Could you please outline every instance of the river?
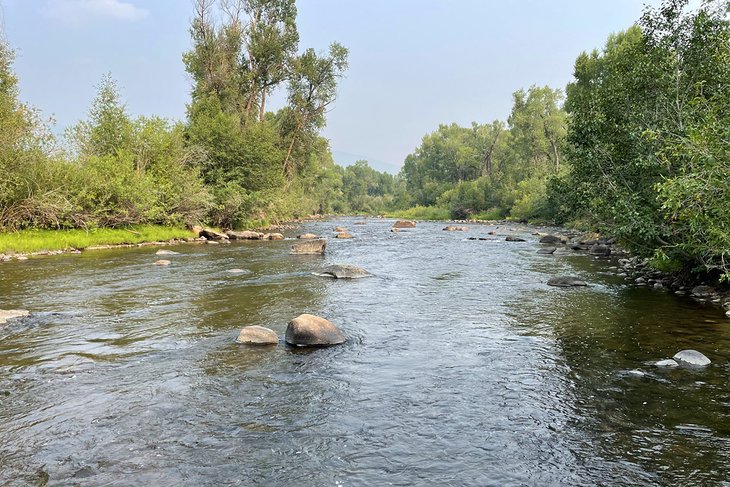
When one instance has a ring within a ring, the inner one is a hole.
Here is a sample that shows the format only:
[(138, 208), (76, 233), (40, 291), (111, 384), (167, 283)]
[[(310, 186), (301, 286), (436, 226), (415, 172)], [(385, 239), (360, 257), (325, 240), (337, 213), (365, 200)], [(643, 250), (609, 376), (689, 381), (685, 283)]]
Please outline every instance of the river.
[[(498, 227), (471, 225), (466, 232), (443, 232), (439, 223), (419, 223), (416, 229), (390, 233), (391, 220), (342, 220), (306, 224), (286, 235), (308, 232), (331, 236), (333, 225), (348, 227), (354, 240), (329, 239), (327, 256), (289, 256), (291, 240), (176, 246), (170, 267), (154, 267), (156, 247), (93, 251), (0, 264), (0, 308), (29, 308), (34, 316), (0, 327), (0, 483), (4, 485), (194, 485), (330, 486), (495, 485), (730, 485), (730, 322), (720, 309), (663, 292), (630, 285), (616, 275), (615, 262), (569, 252), (540, 256), (532, 226)], [(263, 324), (283, 335), (289, 320), (305, 311), (334, 321), (349, 338), (346, 344), (330, 348), (294, 349), (283, 345), (257, 349), (234, 343), (241, 327)], [(703, 352), (714, 362), (706, 368), (657, 368), (652, 363), (688, 348)], [(347, 282), (315, 276), (311, 273), (332, 262), (359, 265), (376, 276)], [(555, 275), (577, 275), (591, 284), (588, 288), (562, 289), (545, 285)], [(525, 237), (527, 242), (504, 242), (507, 234)]]

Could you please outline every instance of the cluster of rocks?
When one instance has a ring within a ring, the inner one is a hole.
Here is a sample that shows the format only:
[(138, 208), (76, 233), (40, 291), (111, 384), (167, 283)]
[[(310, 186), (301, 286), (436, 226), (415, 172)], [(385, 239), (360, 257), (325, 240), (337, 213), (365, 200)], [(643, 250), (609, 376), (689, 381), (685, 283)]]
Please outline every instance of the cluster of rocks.
[[(302, 314), (293, 319), (288, 323), (284, 339), (287, 344), (299, 347), (322, 347), (336, 345), (346, 342), (346, 337), (335, 324), (321, 317), (309, 314)], [(236, 342), (251, 345), (275, 345), (279, 343), (279, 335), (274, 331), (265, 327), (255, 325), (242, 328)]]
[(660, 367), (676, 367), (680, 365), (699, 366), (706, 366), (711, 364), (711, 360), (703, 354), (695, 350), (688, 349), (677, 352), (672, 359), (666, 359), (658, 361), (653, 365)]

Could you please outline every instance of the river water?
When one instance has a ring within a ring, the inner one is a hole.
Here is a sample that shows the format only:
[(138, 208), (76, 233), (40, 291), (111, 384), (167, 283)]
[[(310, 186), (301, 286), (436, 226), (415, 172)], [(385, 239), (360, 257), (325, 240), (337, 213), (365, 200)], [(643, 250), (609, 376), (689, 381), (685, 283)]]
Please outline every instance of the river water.
[[(35, 316), (0, 327), (0, 485), (207, 485), (363, 486), (398, 485), (730, 485), (730, 322), (720, 310), (663, 292), (628, 285), (614, 274), (615, 261), (566, 252), (539, 256), (534, 228), (516, 225), (500, 228), (472, 225), (467, 232), (443, 232), (443, 224), (425, 223), (396, 234), (388, 231), (393, 221), (344, 219), (303, 225), (298, 231), (332, 236), (333, 225), (348, 227), (355, 240), (329, 240), (327, 256), (289, 256), (291, 241), (177, 246), (170, 267), (154, 267), (156, 247), (88, 252), (0, 264), (0, 308), (29, 308)], [(306, 311), (332, 320), (349, 337), (346, 345), (308, 350), (285, 347), (253, 348), (234, 343), (240, 327), (257, 323), (283, 334), (288, 320)], [(686, 348), (698, 349), (714, 361), (706, 368), (659, 369), (651, 364)], [(330, 280), (311, 273), (330, 263), (355, 264), (376, 275), (355, 281)], [(563, 289), (545, 285), (550, 276), (576, 275), (591, 283), (589, 288)], [(506, 234), (524, 236), (528, 242), (504, 242)], [(242, 275), (225, 272), (235, 267), (247, 270)]]

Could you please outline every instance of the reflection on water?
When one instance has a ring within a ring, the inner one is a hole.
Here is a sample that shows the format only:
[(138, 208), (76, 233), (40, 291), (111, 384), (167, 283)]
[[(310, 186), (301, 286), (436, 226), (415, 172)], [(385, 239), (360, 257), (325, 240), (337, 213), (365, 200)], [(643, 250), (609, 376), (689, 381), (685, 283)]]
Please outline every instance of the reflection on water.
[[(593, 485), (722, 485), (730, 476), (730, 368), (730, 322), (716, 309), (647, 289), (629, 287), (609, 272), (612, 261), (568, 254), (538, 255), (531, 227), (515, 227), (529, 242), (480, 241), (493, 227), (472, 225), (467, 232), (442, 232), (439, 224), (421, 224), (415, 229), (390, 234), (390, 222), (370, 219), (362, 226), (345, 219), (336, 224), (350, 228), (355, 240), (329, 240), (327, 256), (288, 256), (290, 242), (241, 242), (226, 246), (179, 246), (171, 267), (155, 267), (154, 249), (121, 249), (0, 264), (0, 307), (33, 309), (33, 318), (0, 328), (0, 480), (7, 485)], [(338, 324), (349, 337), (347, 344), (329, 349), (250, 348), (234, 343), (240, 327), (257, 323), (283, 334), (288, 320), (303, 312), (325, 316)], [(658, 369), (651, 364), (684, 348), (696, 348), (714, 360), (706, 369)], [(318, 278), (310, 273), (333, 262), (363, 266), (376, 277), (351, 281)], [(583, 290), (546, 287), (549, 276), (575, 274), (592, 284)], [(333, 223), (308, 224), (301, 231), (329, 234)]]

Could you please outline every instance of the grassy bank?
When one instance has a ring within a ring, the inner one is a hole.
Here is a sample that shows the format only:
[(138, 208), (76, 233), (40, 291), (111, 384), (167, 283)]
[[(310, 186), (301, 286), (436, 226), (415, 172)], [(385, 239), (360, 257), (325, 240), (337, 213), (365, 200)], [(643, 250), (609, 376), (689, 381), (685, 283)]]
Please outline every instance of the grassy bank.
[(196, 236), (192, 231), (183, 228), (149, 225), (139, 225), (126, 228), (109, 229), (103, 228), (88, 230), (77, 229), (69, 230), (25, 230), (16, 232), (0, 233), (0, 253), (29, 253), (70, 249), (81, 249), (98, 245), (110, 245), (129, 244), (187, 238)]

